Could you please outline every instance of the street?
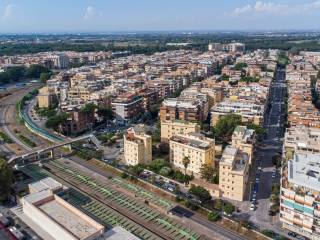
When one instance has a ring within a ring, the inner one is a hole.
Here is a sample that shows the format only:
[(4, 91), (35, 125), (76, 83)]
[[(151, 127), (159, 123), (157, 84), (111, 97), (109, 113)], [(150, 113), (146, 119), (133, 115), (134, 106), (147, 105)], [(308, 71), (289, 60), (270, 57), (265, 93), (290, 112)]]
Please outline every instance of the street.
[[(271, 188), (272, 184), (280, 181), (280, 175), (273, 165), (272, 161), (272, 157), (277, 154), (281, 153), (282, 149), (282, 140), (284, 132), (286, 108), (285, 107), (286, 86), (285, 81), (285, 69), (278, 67), (275, 80), (271, 85), (269, 98), (270, 100), (270, 106), (266, 111), (264, 126), (266, 133), (265, 137), (262, 142), (262, 147), (257, 149), (256, 160), (256, 174), (255, 179), (253, 182), (253, 189), (252, 194), (256, 194), (256, 210), (250, 212), (250, 221), (254, 222), (264, 229), (270, 229), (276, 232), (279, 232), (280, 223), (278, 216), (269, 216), (268, 214), (270, 205), (269, 198), (271, 194)], [(261, 167), (261, 171), (257, 168)]]

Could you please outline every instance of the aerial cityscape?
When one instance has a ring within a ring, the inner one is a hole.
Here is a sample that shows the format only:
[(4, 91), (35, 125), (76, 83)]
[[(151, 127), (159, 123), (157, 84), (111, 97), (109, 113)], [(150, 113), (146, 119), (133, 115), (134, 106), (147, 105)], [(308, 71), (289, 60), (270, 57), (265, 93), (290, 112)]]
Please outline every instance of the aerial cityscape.
[(281, 0), (259, 1), (250, 0), (210, 1), (177, 0), (173, 1), (129, 0), (28, 1), (4, 0), (0, 2), (0, 240), (251, 240), (320, 240), (320, 0)]

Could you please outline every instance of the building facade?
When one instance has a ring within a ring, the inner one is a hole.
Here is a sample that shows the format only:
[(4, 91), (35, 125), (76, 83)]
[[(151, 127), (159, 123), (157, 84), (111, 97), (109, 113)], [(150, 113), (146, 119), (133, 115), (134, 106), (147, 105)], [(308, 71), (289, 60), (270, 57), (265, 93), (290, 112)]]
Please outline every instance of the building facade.
[(247, 153), (249, 157), (249, 164), (252, 164), (252, 162), (254, 155), (255, 135), (255, 131), (251, 129), (249, 129), (245, 126), (237, 126), (232, 136), (232, 146), (237, 148), (243, 152)]
[(243, 152), (239, 149), (231, 146), (227, 146), (224, 151), (221, 159), (219, 163), (219, 189), (221, 193), (221, 196), (227, 198), (238, 201), (243, 201), (246, 196), (246, 192), (248, 184), (249, 172), (249, 158), (248, 154)]
[(137, 125), (137, 126), (133, 128), (129, 128), (124, 136), (124, 159), (126, 164), (129, 165), (133, 166), (139, 164), (146, 164), (151, 162), (152, 160), (152, 139), (150, 135), (145, 134), (144, 126), (142, 125)]
[(176, 167), (184, 171), (184, 167), (183, 160), (188, 157), (189, 163), (187, 167), (187, 172), (196, 174), (200, 174), (201, 167), (205, 164), (210, 166), (215, 167), (215, 144), (214, 139), (209, 139), (198, 133), (190, 133), (186, 136), (182, 135), (175, 135), (171, 138), (169, 142), (170, 148), (170, 162)]
[(128, 93), (117, 97), (117, 98), (113, 100), (112, 104), (112, 108), (115, 115), (117, 124), (121, 125), (125, 125), (132, 122), (142, 115), (144, 111), (143, 104), (143, 98), (137, 94), (135, 93)]
[(166, 142), (167, 142), (174, 136), (179, 134), (180, 135), (187, 135), (190, 133), (199, 133), (200, 131), (200, 127), (197, 123), (187, 122), (189, 121), (173, 120), (169, 120), (167, 121), (161, 121), (161, 141)]

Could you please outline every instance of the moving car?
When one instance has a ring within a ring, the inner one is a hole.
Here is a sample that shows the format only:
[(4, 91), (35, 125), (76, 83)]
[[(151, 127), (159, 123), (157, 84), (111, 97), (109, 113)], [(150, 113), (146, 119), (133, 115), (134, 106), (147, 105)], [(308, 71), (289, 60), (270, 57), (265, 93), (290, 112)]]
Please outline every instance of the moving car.
[(254, 211), (255, 209), (255, 204), (252, 203), (250, 206), (250, 211)]

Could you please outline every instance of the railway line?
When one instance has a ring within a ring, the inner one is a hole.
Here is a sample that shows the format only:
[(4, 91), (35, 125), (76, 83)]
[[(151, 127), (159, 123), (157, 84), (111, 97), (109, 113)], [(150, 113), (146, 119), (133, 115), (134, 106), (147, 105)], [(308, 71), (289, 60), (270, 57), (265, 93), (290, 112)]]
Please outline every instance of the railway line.
[[(194, 232), (175, 221), (153, 209), (145, 204), (139, 202), (120, 192), (114, 187), (102, 183), (67, 165), (57, 161), (52, 161), (44, 166), (49, 173), (61, 179), (69, 185), (81, 191), (82, 194), (90, 196), (94, 201), (85, 202), (82, 197), (78, 197), (73, 196), (73, 203), (78, 207), (80, 206), (79, 201), (83, 203), (81, 206), (85, 212), (103, 222), (108, 220), (109, 217), (108, 225), (112, 225), (118, 222), (117, 217), (123, 221), (129, 221), (127, 226), (120, 225), (126, 228), (132, 232), (133, 228), (144, 229), (142, 230), (148, 234), (139, 234), (139, 237), (143, 239), (170, 239), (174, 240), (178, 239), (182, 240), (186, 239), (195, 240), (201, 240), (208, 239), (207, 237)], [(168, 207), (168, 202), (155, 201), (160, 199), (149, 195), (150, 200), (163, 207), (163, 208)], [(125, 183), (117, 180), (112, 180), (114, 184), (118, 184), (123, 187)], [(138, 192), (139, 189), (130, 189), (133, 191)]]

